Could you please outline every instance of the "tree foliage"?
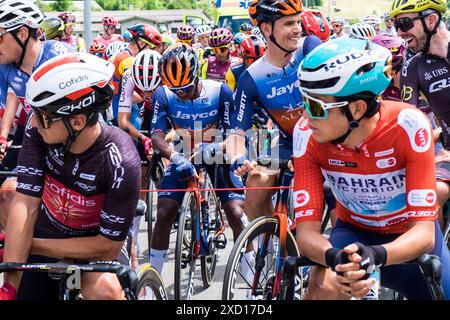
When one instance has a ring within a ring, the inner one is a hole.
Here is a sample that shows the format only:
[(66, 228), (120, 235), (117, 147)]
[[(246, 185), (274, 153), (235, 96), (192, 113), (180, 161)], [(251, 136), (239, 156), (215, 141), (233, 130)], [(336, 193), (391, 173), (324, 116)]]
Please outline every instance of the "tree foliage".
[(54, 2), (50, 4), (51, 9), (55, 11), (61, 12), (64, 11), (68, 11), (72, 5), (72, 1), (70, 0), (55, 0)]

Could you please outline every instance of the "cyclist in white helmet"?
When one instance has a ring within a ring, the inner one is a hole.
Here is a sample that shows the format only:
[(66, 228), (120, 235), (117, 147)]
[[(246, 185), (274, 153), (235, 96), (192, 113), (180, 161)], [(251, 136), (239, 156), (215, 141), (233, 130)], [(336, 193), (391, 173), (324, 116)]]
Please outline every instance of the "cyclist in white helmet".
[(369, 15), (362, 17), (360, 21), (362, 24), (366, 24), (371, 25), (374, 29), (377, 36), (381, 31), (380, 27), (381, 23), (381, 19), (377, 16), (373, 15)]
[(385, 23), (386, 27), (386, 29), (381, 31), (380, 35), (390, 36), (394, 37), (398, 35), (394, 26), (394, 19), (390, 17), (389, 12), (390, 11), (385, 11), (383, 15), (383, 19)]
[(105, 53), (107, 60), (109, 60), (114, 56), (115, 56), (127, 48), (128, 44), (127, 42), (121, 41), (117, 41), (110, 43), (107, 47)]
[(254, 27), (252, 31), (251, 30), (251, 35), (255, 35), (257, 36), (264, 41), (265, 44), (267, 44), (267, 42), (259, 27)]
[(374, 36), (376, 35), (376, 31), (371, 25), (359, 23), (351, 26), (351, 29), (350, 38), (358, 39), (369, 40)]
[(333, 30), (333, 35), (329, 38), (331, 39), (335, 39), (339, 38), (348, 37), (344, 30), (345, 23), (345, 19), (341, 17), (334, 17), (331, 21), (332, 28)]
[(199, 46), (200, 44), (203, 49), (209, 47), (209, 37), (212, 31), (212, 29), (210, 26), (206, 25), (200, 25), (196, 30), (196, 35), (198, 42)]

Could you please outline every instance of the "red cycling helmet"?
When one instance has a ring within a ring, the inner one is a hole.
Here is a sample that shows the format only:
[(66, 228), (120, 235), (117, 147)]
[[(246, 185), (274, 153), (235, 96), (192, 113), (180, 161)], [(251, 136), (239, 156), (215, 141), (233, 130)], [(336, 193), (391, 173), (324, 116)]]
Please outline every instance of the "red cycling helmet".
[(406, 49), (404, 40), (400, 37), (396, 36), (395, 37), (382, 35), (372, 37), (371, 41), (374, 43), (384, 47), (390, 50), (392, 55), (392, 67), (398, 70), (402, 66), (405, 53)]
[(162, 36), (159, 31), (155, 28), (147, 24), (140, 23), (130, 27), (127, 29), (131, 34), (133, 39), (141, 39), (150, 44), (156, 47), (160, 46), (162, 43)]
[(74, 23), (76, 22), (75, 15), (73, 13), (69, 12), (62, 12), (58, 14), (58, 18), (59, 18), (65, 23), (63, 24)]
[(230, 44), (233, 40), (233, 35), (229, 29), (225, 28), (217, 28), (212, 31), (210, 35), (209, 42), (210, 47), (219, 47), (224, 46)]
[(243, 54), (245, 58), (249, 59), (253, 59), (257, 60), (258, 59), (264, 55), (266, 50), (266, 46), (263, 40), (257, 36), (255, 35), (251, 35), (247, 37), (246, 37), (241, 44), (241, 48), (243, 49)]
[(102, 19), (102, 24), (108, 26), (113, 26), (117, 27), (119, 26), (119, 22), (118, 21), (115, 17), (111, 16), (104, 16)]
[(179, 40), (186, 41), (191, 41), (195, 38), (195, 34), (196, 32), (195, 28), (189, 25), (184, 25), (180, 27), (179, 27), (177, 31), (177, 37)]
[(321, 39), (322, 42), (326, 42), (329, 38), (331, 33), (330, 27), (327, 20), (324, 15), (320, 11), (310, 10), (305, 10), (300, 13), (302, 28), (305, 35), (314, 35)]

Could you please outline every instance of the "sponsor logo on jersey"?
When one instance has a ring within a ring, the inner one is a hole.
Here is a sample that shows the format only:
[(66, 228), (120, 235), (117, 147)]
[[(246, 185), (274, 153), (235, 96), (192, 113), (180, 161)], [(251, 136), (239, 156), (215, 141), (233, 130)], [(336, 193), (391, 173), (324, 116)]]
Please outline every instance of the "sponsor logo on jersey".
[(311, 216), (314, 214), (315, 210), (313, 209), (310, 209), (306, 210), (301, 210), (295, 213), (295, 217), (296, 219), (299, 218)]
[(399, 113), (398, 118), (398, 122), (401, 127), (405, 130), (409, 138), (412, 148), (415, 152), (422, 153), (428, 151), (431, 145), (431, 132), (428, 121), (425, 117), (422, 112), (418, 110), (408, 109), (404, 109)]
[(247, 97), (244, 92), (242, 92), (239, 107), (239, 111), (237, 116), (237, 120), (240, 121), (244, 120), (243, 119), (246, 106), (246, 101)]
[(409, 192), (407, 198), (408, 204), (411, 206), (431, 206), (435, 205), (437, 199), (435, 190), (431, 189), (414, 189)]
[(80, 173), (80, 178), (82, 178), (90, 181), (94, 181), (96, 177), (95, 175), (88, 174), (84, 173)]
[(331, 165), (344, 167), (357, 168), (357, 163), (353, 162), (348, 162), (340, 160), (332, 159), (328, 159), (328, 163)]
[(193, 113), (195, 114), (189, 113), (183, 113), (180, 111), (178, 111), (174, 114), (172, 114), (173, 117), (177, 119), (192, 120), (205, 119), (216, 116), (218, 114), (218, 110), (216, 109), (208, 112), (198, 113)]
[(429, 92), (432, 93), (437, 92), (443, 89), (449, 88), (450, 86), (450, 76), (449, 78), (440, 80), (435, 82), (431, 84), (429, 88)]
[(387, 150), (376, 152), (375, 152), (374, 156), (377, 157), (381, 157), (389, 155), (394, 153), (394, 148), (392, 148)]
[(79, 187), (87, 192), (91, 192), (96, 190), (97, 188), (97, 186), (95, 185), (91, 186), (81, 182), (77, 181), (76, 180), (75, 185), (79, 186)]
[(110, 149), (109, 150), (109, 154), (111, 162), (114, 167), (114, 172), (113, 177), (114, 181), (111, 187), (113, 189), (119, 189), (125, 173), (125, 169), (122, 166), (122, 157), (120, 152), (116, 145), (114, 143), (110, 143), (105, 146)]
[(307, 120), (303, 118), (301, 118), (299, 122), (297, 124), (294, 129), (294, 133), (293, 142), (294, 144), (293, 149), (293, 153), (295, 157), (299, 157), (303, 156), (306, 152), (308, 144), (310, 137), (312, 134), (312, 130), (309, 129)]
[(21, 174), (35, 176), (42, 176), (43, 174), (43, 170), (35, 168), (30, 167), (18, 166), (17, 166), (16, 170), (19, 175)]
[(293, 93), (295, 88), (299, 88), (299, 80), (297, 80), (293, 83), (285, 86), (279, 87), (275, 87), (275, 86), (271, 88), (271, 92), (267, 95), (265, 96), (269, 99), (271, 99), (275, 97), (283, 95), (287, 93), (291, 94)]
[(110, 223), (124, 224), (125, 222), (125, 218), (110, 214), (108, 214), (102, 210), (101, 213), (100, 217)]
[(391, 158), (381, 159), (376, 162), (376, 166), (381, 169), (388, 168), (395, 166), (397, 162), (396, 160), (397, 159), (393, 157), (389, 157)]
[(308, 192), (304, 190), (302, 190), (294, 192), (293, 197), (294, 200), (295, 198), (295, 208), (302, 207), (308, 204), (310, 199), (310, 196)]

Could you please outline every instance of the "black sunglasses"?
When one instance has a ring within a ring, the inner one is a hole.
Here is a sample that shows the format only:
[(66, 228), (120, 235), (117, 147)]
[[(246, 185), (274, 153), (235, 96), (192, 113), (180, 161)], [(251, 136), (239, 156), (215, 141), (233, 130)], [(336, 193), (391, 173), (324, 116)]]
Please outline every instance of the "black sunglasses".
[(413, 28), (414, 26), (414, 21), (415, 21), (421, 18), (421, 16), (418, 16), (413, 18), (407, 17), (396, 19), (394, 22), (394, 26), (397, 31), (399, 28), (402, 32), (406, 32)]

